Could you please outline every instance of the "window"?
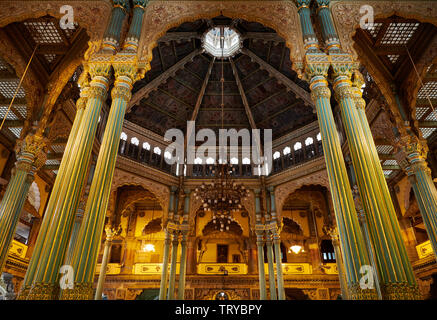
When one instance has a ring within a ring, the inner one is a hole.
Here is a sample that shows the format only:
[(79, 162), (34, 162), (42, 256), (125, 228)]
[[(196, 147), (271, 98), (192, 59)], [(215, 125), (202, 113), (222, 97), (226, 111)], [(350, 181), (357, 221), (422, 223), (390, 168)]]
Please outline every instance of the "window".
[(250, 164), (250, 159), (248, 158), (244, 158), (242, 161), (243, 164), (248, 165)]
[(291, 152), (291, 148), (289, 147), (285, 147), (283, 151), (283, 154), (286, 155), (290, 154)]
[(144, 148), (142, 149), (150, 150), (151, 147), (149, 143), (148, 142), (144, 142), (142, 146)]
[(131, 144), (136, 145), (134, 146), (138, 146), (139, 145), (139, 141), (138, 138), (134, 137), (131, 139)]
[(127, 134), (124, 132), (122, 132), (120, 138), (121, 140), (126, 141), (127, 139)]
[[(240, 35), (234, 30), (228, 27), (224, 27), (221, 32), (221, 27), (215, 27), (208, 31), (203, 37), (203, 46), (206, 51), (212, 55), (216, 57), (230, 57), (237, 53), (241, 46)], [(223, 50), (221, 47), (221, 38), (224, 39), (223, 46)], [(223, 34), (220, 33), (223, 32)]]
[(314, 141), (313, 138), (309, 137), (305, 140), (305, 146), (309, 146), (309, 145), (313, 144)]
[(206, 159), (206, 163), (209, 164), (214, 164), (215, 161), (214, 160), (212, 157), (210, 157)]
[(172, 159), (172, 156), (170, 152), (168, 151), (167, 150), (164, 154), (164, 158), (166, 159), (170, 159), (168, 160)]
[(161, 155), (161, 149), (159, 147), (155, 147), (153, 150), (154, 153), (158, 155)]
[(237, 158), (231, 158), (230, 162), (232, 163), (230, 164), (238, 164), (239, 162)]
[(302, 143), (298, 142), (294, 145), (294, 150), (296, 151), (301, 149), (302, 147)]
[(280, 154), (277, 150), (273, 155), (273, 159), (275, 160), (280, 158)]
[(321, 133), (318, 133), (316, 137), (318, 141), (321, 141)]
[(331, 240), (322, 240), (321, 243), (322, 263), (334, 263), (336, 260), (334, 248)]
[(202, 164), (203, 161), (202, 160), (200, 157), (198, 157), (194, 160), (194, 164)]

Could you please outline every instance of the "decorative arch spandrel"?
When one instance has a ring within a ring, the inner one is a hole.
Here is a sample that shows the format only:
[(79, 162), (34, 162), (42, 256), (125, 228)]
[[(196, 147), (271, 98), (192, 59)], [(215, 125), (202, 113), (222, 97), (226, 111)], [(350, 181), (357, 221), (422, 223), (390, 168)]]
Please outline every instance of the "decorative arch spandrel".
[(297, 9), (293, 2), (289, 1), (153, 1), (148, 4), (142, 29), (142, 36), (140, 40), (140, 60), (147, 63), (149, 69), (153, 57), (152, 52), (153, 48), (157, 46), (157, 40), (161, 37), (171, 28), (176, 27), (185, 22), (194, 21), (198, 19), (209, 19), (222, 15), (232, 18), (237, 18), (260, 23), (275, 30), (279, 35), (285, 39), (287, 48), (290, 48), (290, 58), (293, 63), (293, 69), (298, 72), (296, 62), (301, 62), (304, 53), (302, 36)]
[(326, 170), (322, 170), (313, 174), (290, 181), (280, 185), (275, 188), (275, 197), (278, 220), (282, 219), (282, 208), (285, 202), (289, 195), (293, 193), (300, 188), (305, 185), (320, 185), (327, 188), (328, 190), (330, 189), (329, 182)]

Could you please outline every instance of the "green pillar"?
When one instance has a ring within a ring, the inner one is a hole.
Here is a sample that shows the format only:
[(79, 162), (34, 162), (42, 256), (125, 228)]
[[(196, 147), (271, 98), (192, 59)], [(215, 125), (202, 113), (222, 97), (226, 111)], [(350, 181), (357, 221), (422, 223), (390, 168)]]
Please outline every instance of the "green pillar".
[[(73, 224), (74, 215), (77, 210), (80, 194), (84, 184), (97, 126), (100, 112), (107, 91), (111, 64), (102, 62), (103, 59), (95, 59), (99, 62), (89, 63), (89, 69), (92, 79), (89, 90), (86, 108), (72, 148), (70, 158), (65, 170), (64, 180), (59, 183), (60, 190), (54, 192), (57, 196), (49, 200), (45, 218), (51, 219), (39, 258), (37, 270), (34, 276), (32, 287), (27, 299), (38, 300), (57, 299), (59, 291), (58, 287), (59, 271), (61, 266), (64, 261)], [(60, 179), (59, 175), (56, 180)]]
[(178, 296), (178, 300), (184, 300), (185, 284), (186, 273), (186, 269), (187, 245), (187, 237), (186, 233), (182, 233), (181, 240), (181, 248), (180, 269), (179, 275)]
[(113, 237), (117, 234), (118, 230), (114, 229), (109, 226), (105, 228), (106, 238), (104, 246), (104, 250), (98, 281), (94, 298), (94, 300), (101, 300), (102, 298), (102, 294), (106, 275), (107, 267), (109, 260), (110, 256)]
[(360, 268), (364, 265), (370, 265), (368, 255), (363, 236), (360, 229), (352, 194), (349, 183), (345, 164), (337, 131), (330, 103), (331, 92), (330, 92), (326, 78), (330, 62), (327, 55), (318, 51), (308, 51), (306, 54), (306, 72), (310, 78), (310, 86), (312, 93), (312, 98), (315, 103), (324, 152), (326, 166), (337, 225), (339, 230), (340, 243), (344, 261), (349, 294), (349, 298), (354, 300), (365, 299), (376, 299), (376, 294), (375, 290), (361, 290), (359, 281), (361, 277)]
[(285, 300), (285, 294), (284, 283), (282, 267), (281, 255), (280, 242), (280, 237), (278, 232), (273, 233), (273, 240), (275, 253), (276, 263), (277, 274), (278, 296), (278, 300)]
[(267, 236), (266, 242), (267, 258), (268, 262), (269, 278), (269, 282), (270, 300), (277, 300), (276, 286), (275, 283), (274, 265), (273, 260), (273, 250), (272, 241), (270, 233), (268, 233)]
[(66, 256), (65, 261), (65, 265), (70, 265), (73, 256), (74, 250), (76, 244), (79, 231), (80, 227), (83, 217), (83, 210), (79, 208), (76, 214), (73, 226)]
[(168, 271), (168, 260), (170, 245), (170, 235), (166, 229), (165, 232), (165, 237), (164, 244), (163, 259), (161, 275), (160, 291), (159, 296), (159, 300), (166, 300), (167, 295), (166, 294), (167, 289)]
[(172, 233), (172, 252), (171, 257), (170, 274), (168, 290), (167, 300), (174, 300), (175, 298), (175, 287), (176, 269), (177, 257), (178, 245), (179, 241), (178, 239), (178, 235), (175, 231), (175, 233)]
[(9, 183), (0, 205), (0, 274), (8, 258), (8, 254), (12, 240), (15, 234), (17, 224), (27, 196), (30, 186), (33, 181), (35, 172), (44, 164), (46, 157), (47, 139), (37, 134), (29, 134), (26, 138), (17, 142), (17, 160)]
[(70, 163), (71, 151), (75, 141), (83, 116), (86, 105), (88, 93), (89, 85), (87, 82), (87, 73), (83, 72), (80, 77), (78, 82), (83, 89), (81, 90), (80, 97), (76, 103), (76, 114), (60, 165), (45, 212), (35, 245), (26, 273), (20, 292), (17, 299), (22, 300), (27, 299), (39, 262), (42, 249), (45, 242), (47, 231), (51, 222), (52, 217), (46, 213), (53, 211), (53, 207), (57, 203), (61, 186), (65, 181), (65, 174)]
[(112, 103), (97, 161), (92, 182), (85, 209), (84, 219), (80, 229), (77, 244), (73, 256), (72, 264), (75, 274), (75, 281), (73, 289), (67, 289), (62, 292), (62, 299), (70, 300), (75, 299), (92, 299), (93, 295), (93, 284), (95, 268), (97, 263), (97, 257), (99, 250), (112, 181), (123, 122), (127, 104), (131, 97), (131, 91), (132, 85), (136, 78), (136, 71), (135, 56), (121, 54), (114, 57), (113, 62), (113, 66), (116, 80), (111, 94), (112, 98)]
[(429, 150), (425, 140), (420, 140), (415, 136), (410, 136), (403, 139), (399, 146), (400, 150), (397, 155), (398, 162), (406, 173), (414, 191), (418, 204), (435, 256), (437, 257), (437, 193), (435, 185), (431, 175), (431, 171), (427, 164), (426, 159)]
[(361, 198), (366, 215), (370, 236), (375, 252), (375, 256), (381, 283), (382, 292), (384, 299), (394, 300), (403, 299), (416, 299), (420, 297), (417, 285), (402, 237), (400, 228), (387, 185), (378, 157), (376, 149), (367, 120), (362, 118), (358, 109), (364, 106), (355, 104), (355, 93), (352, 88), (351, 75), (354, 65), (350, 55), (341, 53), (330, 54), (334, 75), (333, 87), (336, 93), (336, 98), (340, 106), (342, 119), (348, 142), (349, 148)]

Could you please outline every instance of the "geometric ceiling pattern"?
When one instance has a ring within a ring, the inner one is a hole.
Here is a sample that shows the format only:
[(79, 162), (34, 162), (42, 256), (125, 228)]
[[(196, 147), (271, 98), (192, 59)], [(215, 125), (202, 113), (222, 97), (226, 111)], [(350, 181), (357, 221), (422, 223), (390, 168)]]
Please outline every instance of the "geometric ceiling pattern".
[[(310, 106), (304, 104), (305, 95), (309, 97), (308, 83), (300, 80), (291, 68), (290, 53), (283, 40), (274, 31), (259, 24), (240, 20), (234, 20), (222, 16), (209, 20), (201, 20), (185, 23), (168, 31), (158, 42), (158, 46), (154, 48), (151, 69), (142, 80), (136, 83), (133, 90), (132, 108), (126, 116), (128, 120), (163, 136), (168, 128), (177, 128), (185, 131), (187, 121), (196, 120), (196, 129), (209, 128), (218, 132), (221, 127), (221, 78), (223, 72), (224, 84), (224, 96), (223, 125), (225, 129), (234, 128), (238, 130), (244, 128), (272, 129), (274, 139), (316, 120), (316, 116)], [(230, 59), (222, 60), (202, 51), (201, 36), (212, 27), (222, 25), (231, 26), (242, 36), (242, 51)]]

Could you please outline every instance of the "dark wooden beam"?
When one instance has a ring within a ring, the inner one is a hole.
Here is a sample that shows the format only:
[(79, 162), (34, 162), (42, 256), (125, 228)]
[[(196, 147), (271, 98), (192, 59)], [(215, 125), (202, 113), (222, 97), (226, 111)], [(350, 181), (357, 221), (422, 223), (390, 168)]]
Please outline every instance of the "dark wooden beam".
[(265, 69), (272, 77), (274, 77), (281, 83), (289, 89), (294, 92), (297, 98), (301, 98), (304, 102), (304, 104), (310, 106), (314, 106), (310, 93), (306, 91), (278, 70), (260, 58), (254, 53), (250, 50), (243, 48), (242, 53), (247, 55), (254, 61), (260, 65), (261, 69)]
[(437, 128), (437, 121), (420, 121), (419, 123), (419, 127), (426, 128)]
[(179, 61), (167, 70), (147, 84), (135, 93), (129, 103), (127, 110), (127, 112), (143, 98), (147, 98), (151, 92), (157, 89), (161, 84), (166, 82), (169, 78), (175, 75), (177, 71), (184, 67), (184, 65), (190, 61), (192, 61), (195, 57), (203, 52), (203, 49), (197, 49)]
[(24, 125), (24, 120), (5, 120), (4, 126), (7, 127), (11, 128), (16, 127), (23, 127)]

